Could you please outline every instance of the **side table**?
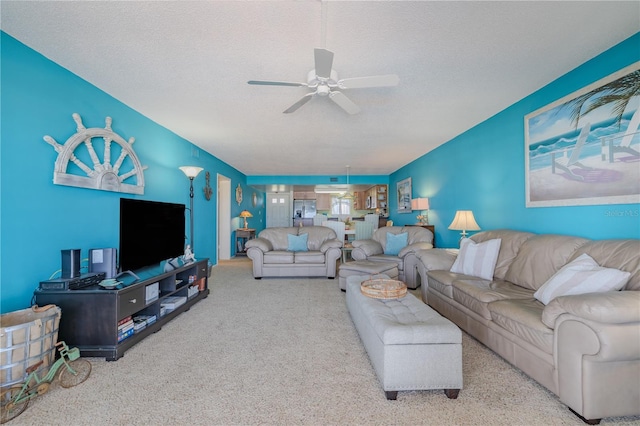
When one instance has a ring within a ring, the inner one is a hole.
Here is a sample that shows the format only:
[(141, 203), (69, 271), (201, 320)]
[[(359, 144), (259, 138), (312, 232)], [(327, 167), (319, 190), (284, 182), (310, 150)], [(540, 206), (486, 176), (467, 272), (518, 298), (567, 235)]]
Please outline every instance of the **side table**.
[(247, 255), (245, 246), (246, 242), (250, 239), (255, 239), (255, 229), (245, 228), (238, 228), (236, 231), (236, 256), (245, 256)]

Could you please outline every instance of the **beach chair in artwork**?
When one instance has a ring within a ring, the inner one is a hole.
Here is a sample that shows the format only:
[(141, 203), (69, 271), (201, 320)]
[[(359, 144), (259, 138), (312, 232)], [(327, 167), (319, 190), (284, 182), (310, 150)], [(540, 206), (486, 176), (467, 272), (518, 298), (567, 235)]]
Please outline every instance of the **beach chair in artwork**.
[(556, 158), (556, 153), (551, 152), (552, 166), (552, 173), (555, 174), (557, 169), (564, 171), (579, 180), (584, 180), (584, 177), (579, 174), (574, 173), (574, 168), (579, 168), (587, 170), (592, 169), (579, 162), (581, 152), (588, 136), (590, 131), (590, 123), (586, 123), (582, 129), (578, 137), (570, 156), (569, 157), (565, 149), (564, 154), (561, 158)]
[(627, 128), (622, 137), (619, 146), (615, 144), (617, 137), (610, 137), (606, 139), (608, 142), (608, 155), (603, 154), (603, 157), (607, 157), (610, 163), (615, 162), (615, 153), (623, 153), (630, 154), (632, 157), (626, 157), (621, 161), (627, 161), (631, 160), (636, 161), (640, 158), (640, 153), (638, 150), (631, 148), (631, 144), (635, 137), (640, 137), (640, 132), (637, 130), (640, 125), (640, 108), (638, 108), (632, 117)]

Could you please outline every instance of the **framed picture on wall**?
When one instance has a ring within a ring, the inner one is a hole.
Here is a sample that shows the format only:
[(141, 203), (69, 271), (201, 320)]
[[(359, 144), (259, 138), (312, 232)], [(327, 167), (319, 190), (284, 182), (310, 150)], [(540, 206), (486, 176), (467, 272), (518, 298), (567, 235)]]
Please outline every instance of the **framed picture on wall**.
[(532, 207), (639, 203), (640, 196), (640, 62), (635, 63), (557, 101), (525, 116), (525, 159), (526, 207)]
[(397, 184), (398, 213), (412, 213), (411, 207), (412, 185), (410, 177), (400, 181)]

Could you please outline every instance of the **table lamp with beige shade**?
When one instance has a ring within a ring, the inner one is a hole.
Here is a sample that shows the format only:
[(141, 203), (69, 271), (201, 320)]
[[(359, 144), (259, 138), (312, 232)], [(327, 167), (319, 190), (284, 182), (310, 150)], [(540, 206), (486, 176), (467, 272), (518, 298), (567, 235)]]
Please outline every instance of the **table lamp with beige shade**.
[(472, 211), (468, 210), (457, 210), (453, 220), (447, 229), (453, 230), (457, 230), (461, 231), (461, 239), (468, 237), (467, 231), (476, 231), (481, 230), (475, 219)]
[(248, 229), (248, 223), (247, 218), (252, 217), (254, 216), (247, 210), (244, 210), (238, 215), (244, 219), (244, 224), (243, 229)]

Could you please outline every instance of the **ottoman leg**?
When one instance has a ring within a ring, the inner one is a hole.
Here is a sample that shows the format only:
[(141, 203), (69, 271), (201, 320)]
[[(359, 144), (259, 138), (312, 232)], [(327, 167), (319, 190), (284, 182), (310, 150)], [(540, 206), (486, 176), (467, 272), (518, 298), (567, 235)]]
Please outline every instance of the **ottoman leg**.
[(445, 389), (444, 391), (446, 396), (450, 399), (457, 399), (459, 394), (460, 389)]
[(385, 395), (387, 400), (396, 400), (397, 398), (398, 391), (385, 391)]

